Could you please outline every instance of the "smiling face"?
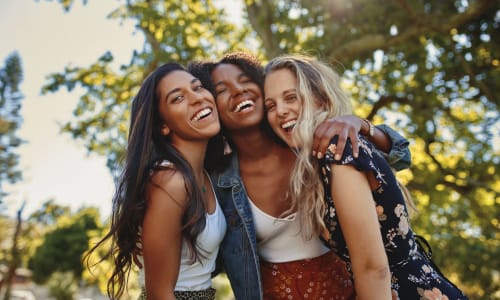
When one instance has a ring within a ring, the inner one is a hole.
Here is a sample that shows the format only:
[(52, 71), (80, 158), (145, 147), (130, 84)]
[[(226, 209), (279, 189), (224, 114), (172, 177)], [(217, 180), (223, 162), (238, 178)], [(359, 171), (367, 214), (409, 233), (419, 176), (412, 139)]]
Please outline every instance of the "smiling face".
[(169, 135), (173, 144), (175, 144), (180, 140), (207, 140), (217, 134), (220, 130), (220, 126), (214, 100), (210, 92), (204, 88), (199, 80), (186, 71), (177, 70), (169, 73), (159, 81), (156, 91), (159, 99), (158, 104), (160, 118), (162, 119), (161, 130), (162, 135), (166, 136)]
[(263, 113), (262, 93), (258, 85), (238, 67), (232, 64), (223, 63), (217, 66), (211, 73), (211, 77), (215, 87), (217, 109), (222, 123), (229, 131), (249, 129), (249, 127), (258, 126), (263, 118)]
[(292, 133), (293, 129), (300, 115), (302, 105), (297, 92), (297, 79), (294, 73), (287, 69), (279, 69), (273, 71), (266, 75), (264, 84), (265, 100), (265, 105), (268, 121), (273, 131), (291, 147), (296, 147), (294, 140), (293, 142)]

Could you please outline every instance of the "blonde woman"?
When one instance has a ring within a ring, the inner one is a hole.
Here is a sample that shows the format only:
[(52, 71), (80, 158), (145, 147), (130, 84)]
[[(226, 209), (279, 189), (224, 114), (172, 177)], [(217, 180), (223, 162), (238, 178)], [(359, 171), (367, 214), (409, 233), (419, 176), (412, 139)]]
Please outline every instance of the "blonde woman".
[(359, 299), (466, 299), (462, 292), (442, 275), (421, 249), (409, 224), (408, 211), (404, 195), (388, 163), (365, 138), (359, 137), (361, 146), (358, 157), (354, 157), (348, 145), (340, 161), (334, 160), (335, 147), (333, 142), (323, 159), (316, 160), (311, 155), (314, 128), (325, 119), (351, 113), (351, 102), (339, 86), (339, 76), (327, 65), (307, 56), (291, 55), (275, 58), (266, 66), (264, 87), (267, 118), (274, 132), (298, 154), (291, 178), (291, 192), (292, 210), (296, 210), (301, 218), (302, 234), (309, 236), (321, 233), (329, 246), (346, 262), (353, 276), (356, 292)]

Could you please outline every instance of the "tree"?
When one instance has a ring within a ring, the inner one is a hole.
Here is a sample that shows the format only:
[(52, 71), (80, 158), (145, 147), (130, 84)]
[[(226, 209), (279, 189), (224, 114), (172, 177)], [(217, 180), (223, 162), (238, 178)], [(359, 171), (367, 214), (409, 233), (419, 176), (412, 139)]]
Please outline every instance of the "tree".
[(53, 230), (45, 234), (43, 242), (36, 250), (34, 254), (30, 259), (28, 265), (33, 272), (33, 278), (36, 283), (45, 283), (54, 272), (71, 272), (76, 279), (80, 279), (83, 271), (83, 265), (81, 261), (82, 254), (88, 249), (89, 236), (88, 232), (97, 229), (100, 225), (99, 218), (99, 214), (96, 208), (85, 208), (73, 215), (69, 216), (68, 215), (62, 216), (57, 220), (57, 224)]
[(73, 300), (76, 293), (78, 289), (77, 283), (75, 281), (74, 274), (71, 272), (54, 272), (48, 280), (47, 285), (49, 288), (49, 295), (53, 297), (57, 300)]
[(414, 221), (417, 232), (423, 232), (434, 247), (436, 260), (448, 273), (456, 274), (472, 298), (489, 297), (500, 288), (493, 271), (500, 268), (498, 262), (491, 264), (491, 258), (500, 255), (498, 232), (499, 209), (500, 177), (494, 166), (500, 162), (499, 148), (492, 143), (499, 138), (498, 89), (496, 84), (500, 78), (500, 44), (493, 42), (500, 32), (499, 2), (488, 0), (464, 1), (375, 1), (355, 0), (350, 1), (245, 1), (250, 22), (263, 41), (266, 53), (272, 56), (285, 52), (312, 51), (332, 63), (345, 77), (353, 98), (362, 100), (356, 109), (359, 114), (375, 121), (390, 120), (411, 138), (414, 166), (406, 175), (409, 187), (417, 201), (420, 212)]
[(71, 68), (51, 75), (43, 92), (54, 92), (63, 87), (70, 90), (79, 85), (85, 90), (75, 111), (76, 121), (66, 123), (65, 130), (86, 143), (88, 149), (107, 156), (109, 166), (114, 168), (125, 147), (130, 102), (144, 76), (156, 66), (158, 61), (176, 60), (184, 63), (195, 58), (212, 58), (221, 52), (245, 47), (236, 41), (252, 41), (264, 60), (286, 52), (309, 52), (331, 62), (345, 80), (345, 84), (353, 99), (358, 99), (355, 113), (378, 123), (383, 122), (396, 128), (410, 139), (413, 158), (413, 168), (398, 175), (408, 186), (420, 209), (413, 222), (416, 231), (430, 240), (437, 263), (474, 299), (500, 299), (494, 292), (500, 290), (500, 281), (495, 273), (500, 269), (500, 261), (492, 258), (500, 256), (500, 240), (498, 236), (500, 213), (500, 173), (495, 170), (500, 161), (499, 136), (500, 120), (499, 112), (500, 52), (500, 10), (498, 1), (490, 0), (441, 1), (419, 0), (384, 1), (380, 0), (317, 0), (245, 0), (244, 28), (238, 31), (237, 40), (229, 33), (237, 27), (228, 23), (222, 10), (213, 7), (211, 1), (130, 1), (112, 13), (113, 18), (135, 20), (138, 31), (145, 36), (144, 49), (134, 54), (129, 64), (122, 65), (120, 72), (112, 72), (108, 66), (113, 54), (107, 53), (89, 67)]
[(3, 300), (9, 300), (11, 295), (12, 282), (14, 278), (16, 270), (20, 265), (21, 261), (21, 256), (18, 244), (20, 233), (21, 235), (22, 218), (21, 216), (25, 206), (25, 202), (23, 202), (22, 206), (17, 212), (17, 218), (16, 225), (12, 240), (12, 244), (10, 252), (10, 256), (11, 258), (8, 267), (7, 273), (5, 277), (4, 283), (6, 288)]
[[(43, 93), (54, 92), (63, 87), (70, 91), (79, 85), (87, 91), (74, 111), (76, 121), (66, 123), (63, 129), (74, 137), (83, 139), (88, 150), (107, 156), (107, 166), (114, 172), (119, 168), (119, 161), (123, 156), (126, 143), (127, 129), (130, 116), (128, 110), (131, 100), (145, 77), (153, 70), (161, 64), (168, 61), (176, 61), (186, 64), (192, 60), (205, 58), (220, 54), (224, 49), (233, 47), (242, 41), (242, 34), (234, 25), (221, 21), (222, 12), (212, 4), (211, 0), (198, 1), (192, 0), (161, 1), (157, 0), (145, 1), (128, 1), (110, 14), (111, 18), (122, 20), (133, 20), (136, 24), (136, 30), (144, 35), (145, 42), (142, 51), (135, 51), (129, 63), (121, 65), (118, 71), (110, 67), (114, 60), (112, 53), (106, 52), (89, 68), (69, 67), (63, 73), (51, 75), (49, 83), (43, 87)], [(230, 36), (234, 39), (221, 40), (218, 36)], [(65, 1), (68, 9), (74, 1)]]
[(19, 156), (14, 150), (21, 144), (22, 140), (16, 136), (16, 132), (22, 121), (20, 114), (22, 95), (19, 89), (19, 86), (23, 78), (21, 60), (18, 54), (14, 52), (5, 59), (4, 66), (0, 68), (0, 204), (2, 204), (2, 199), (5, 194), (2, 188), (2, 184), (7, 181), (13, 183), (21, 178), (21, 172), (17, 168), (19, 160)]

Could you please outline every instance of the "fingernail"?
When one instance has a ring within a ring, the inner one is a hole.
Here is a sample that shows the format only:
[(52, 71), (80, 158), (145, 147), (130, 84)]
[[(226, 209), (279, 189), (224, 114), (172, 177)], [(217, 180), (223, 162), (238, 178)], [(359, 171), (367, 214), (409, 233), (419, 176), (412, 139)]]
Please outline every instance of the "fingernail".
[(319, 159), (323, 158), (323, 154), (320, 152), (317, 153), (317, 158)]
[(341, 155), (340, 154), (336, 154), (334, 158), (334, 159), (338, 161), (339, 160), (341, 159)]
[(312, 152), (312, 156), (316, 156), (316, 151), (314, 149)]
[(354, 152), (353, 155), (355, 158), (358, 158), (358, 152)]

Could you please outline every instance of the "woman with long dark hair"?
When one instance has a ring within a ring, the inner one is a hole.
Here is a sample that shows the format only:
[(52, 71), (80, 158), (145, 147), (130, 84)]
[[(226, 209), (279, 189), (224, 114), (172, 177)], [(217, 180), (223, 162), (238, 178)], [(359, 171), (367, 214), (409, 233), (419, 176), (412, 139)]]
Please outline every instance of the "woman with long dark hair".
[(107, 287), (109, 298), (118, 299), (124, 293), (134, 258), (139, 253), (142, 261), (145, 289), (142, 296), (148, 299), (214, 299), (215, 290), (211, 286), (211, 273), (215, 267), (215, 259), (226, 228), (225, 219), (215, 197), (210, 180), (204, 168), (205, 154), (209, 140), (221, 130), (213, 96), (202, 86), (201, 82), (177, 63), (169, 63), (159, 67), (147, 77), (133, 101), (125, 166), (114, 197), (110, 232), (89, 252), (94, 251), (108, 240), (112, 241), (111, 251), (106, 255), (114, 260), (114, 268)]

